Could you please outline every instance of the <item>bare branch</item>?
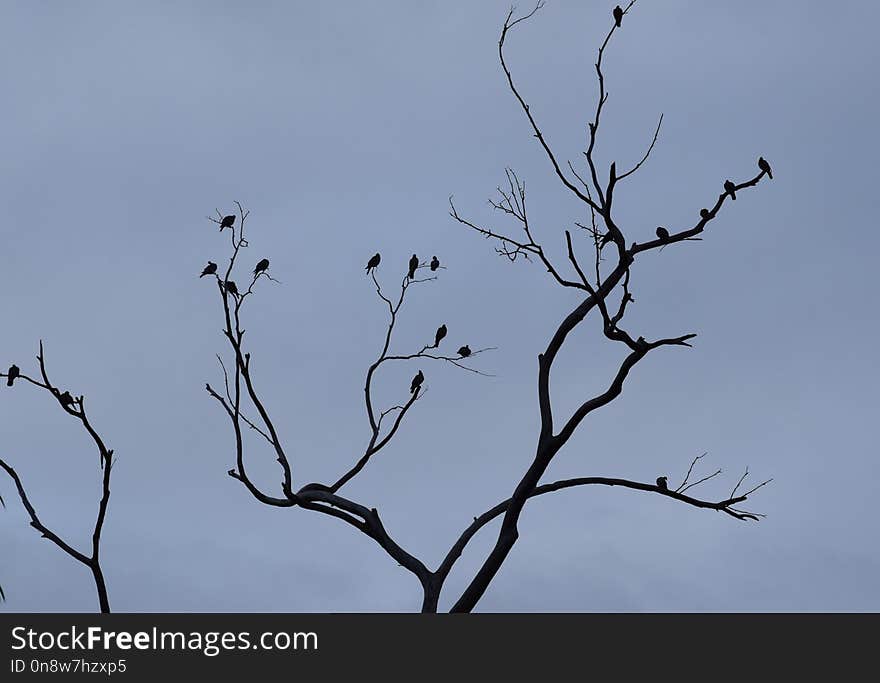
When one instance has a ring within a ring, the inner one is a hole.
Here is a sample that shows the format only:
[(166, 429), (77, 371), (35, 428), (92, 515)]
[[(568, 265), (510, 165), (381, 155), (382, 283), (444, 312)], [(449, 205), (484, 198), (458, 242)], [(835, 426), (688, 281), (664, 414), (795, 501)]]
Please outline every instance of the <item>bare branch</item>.
[(630, 170), (617, 177), (618, 181), (623, 180), (637, 171), (648, 159), (657, 141), (662, 123), (663, 119), (663, 114), (661, 114), (651, 142), (645, 154), (639, 162)]
[[(718, 501), (707, 501), (684, 495), (676, 491), (661, 488), (655, 484), (639, 482), (617, 478), (599, 477), (584, 477), (562, 480), (535, 487), (526, 498), (532, 498), (549, 493), (569, 488), (587, 485), (597, 485), (616, 486), (663, 495), (696, 507), (724, 512), (740, 520), (749, 519), (757, 520), (754, 513), (744, 513), (734, 510), (732, 506), (745, 500), (745, 496)], [(512, 499), (507, 499), (474, 519), (452, 547), (436, 571), (441, 580), (446, 577), (466, 546), (479, 530), (494, 519), (504, 514), (509, 507)]]
[(695, 457), (692, 461), (682, 482), (674, 491), (680, 492), (683, 487), (688, 483), (688, 480), (697, 461), (701, 459), (707, 455), (707, 452), (705, 452), (700, 455)]
[(31, 520), (31, 526), (71, 557), (88, 567), (92, 573), (98, 595), (100, 611), (105, 614), (111, 612), (106, 584), (100, 562), (100, 542), (109, 503), (111, 474), (114, 462), (114, 451), (108, 448), (89, 420), (85, 408), (85, 400), (83, 396), (74, 397), (67, 391), (61, 392), (49, 379), (46, 367), (42, 341), (40, 341), (38, 360), (42, 381), (20, 374), (16, 381), (21, 380), (44, 390), (51, 394), (64, 411), (78, 420), (96, 445), (99, 452), (99, 463), (103, 471), (102, 475), (101, 496), (99, 500), (97, 516), (92, 531), (92, 548), (89, 556), (74, 548), (43, 524), (28, 496), (21, 480), (14, 468), (0, 458), (0, 465), (14, 482), (21, 501)]

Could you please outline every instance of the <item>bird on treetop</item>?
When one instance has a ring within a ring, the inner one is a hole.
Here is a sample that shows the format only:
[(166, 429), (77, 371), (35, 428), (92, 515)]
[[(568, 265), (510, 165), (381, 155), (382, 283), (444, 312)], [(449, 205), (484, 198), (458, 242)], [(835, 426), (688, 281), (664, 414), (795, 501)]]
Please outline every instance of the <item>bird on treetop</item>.
[(657, 478), (656, 482), (659, 489), (666, 491), (668, 490), (667, 480), (667, 476), (662, 476)]
[(232, 228), (234, 224), (236, 219), (236, 215), (227, 215), (222, 218), (220, 225), (220, 231), (227, 227)]
[(8, 368), (7, 379), (7, 386), (12, 387), (14, 380), (20, 375), (20, 370), (18, 366), (13, 364)]
[(203, 277), (207, 275), (214, 275), (217, 271), (217, 264), (213, 262), (209, 261), (199, 277)]
[(735, 190), (736, 188), (735, 184), (728, 179), (725, 181), (724, 186), (725, 191), (730, 195), (732, 200), (736, 200)]
[(225, 284), (226, 291), (227, 291), (236, 297), (239, 293), (236, 283), (232, 281), (227, 280)]
[(463, 345), (465, 346), (460, 347), (457, 354), (463, 358), (465, 358), (471, 355), (471, 351), (468, 345)]
[(667, 229), (659, 225), (656, 230), (656, 236), (662, 240), (665, 240), (669, 238), (669, 233)]
[(415, 394), (421, 386), (424, 380), (424, 376), (421, 370), (414, 376), (412, 381), (410, 390), (411, 394)]
[(438, 347), (440, 342), (446, 336), (447, 332), (447, 328), (445, 324), (442, 324), (437, 330), (435, 336), (435, 340), (434, 347)]
[(378, 252), (372, 256), (367, 263), (366, 270), (368, 273), (374, 269), (379, 265), (382, 256)]
[(414, 279), (415, 272), (419, 264), (419, 260), (416, 254), (413, 254), (409, 261), (408, 268), (408, 275), (409, 279)]
[(265, 259), (260, 260), (256, 266), (254, 270), (254, 274), (255, 276), (267, 270), (269, 266), (269, 259), (263, 258)]
[(613, 13), (614, 18), (616, 27), (620, 27), (623, 15), (623, 11), (619, 5), (614, 8)]
[(770, 179), (773, 179), (772, 171), (768, 162), (761, 156), (758, 160), (758, 165), (759, 169), (766, 173)]
[(434, 255), (430, 263), (430, 267), (431, 271), (435, 271), (439, 268), (440, 264), (439, 259), (435, 256)]

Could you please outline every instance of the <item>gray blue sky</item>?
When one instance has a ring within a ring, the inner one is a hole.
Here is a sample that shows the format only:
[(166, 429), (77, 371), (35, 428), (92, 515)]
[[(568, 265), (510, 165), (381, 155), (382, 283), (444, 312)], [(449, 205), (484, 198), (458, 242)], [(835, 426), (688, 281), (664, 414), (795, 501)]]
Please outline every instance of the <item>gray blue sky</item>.
[[(292, 456), (296, 483), (335, 478), (360, 454), (368, 437), (362, 390), (364, 372), (380, 348), (386, 314), (363, 274), (367, 257), (381, 250), (383, 282), (396, 284), (410, 253), (439, 256), (448, 267), (438, 282), (413, 290), (400, 324), (399, 350), (418, 348), (445, 321), (450, 345), (499, 346), (478, 363), (493, 379), (425, 363), (384, 374), (379, 396), (397, 402), (419, 366), (429, 388), (391, 445), (344, 491), (380, 511), (389, 530), (402, 545), (434, 567), (470, 519), (509, 495), (533, 453), (537, 430), (535, 357), (578, 297), (555, 286), (540, 267), (508, 263), (446, 215), (449, 194), (467, 217), (511, 229), (486, 204), (509, 165), (526, 181), (534, 231), (552, 255), (564, 256), (563, 230), (585, 214), (559, 185), (505, 84), (497, 59), (497, 40), (508, 2), (4, 3), (0, 33), (2, 250), (0, 363), (33, 372), (38, 339), (43, 338), (52, 380), (87, 396), (90, 417), (119, 457), (103, 551), (111, 601), (116, 611), (407, 611), (420, 605), (418, 583), (371, 542), (332, 518), (260, 506), (226, 473), (233, 459), (232, 429), (203, 386), (219, 380), (220, 308), (213, 286), (196, 277), (206, 261), (226, 258), (227, 242), (204, 217), (239, 200), (252, 211), (246, 264), (268, 255), (281, 285), (262, 286), (246, 315), (253, 373)], [(706, 469), (726, 471), (702, 489), (706, 498), (724, 497), (747, 465), (757, 480), (775, 478), (750, 504), (769, 517), (756, 525), (633, 491), (591, 487), (543, 497), (527, 505), (515, 550), (478, 607), (484, 611), (880, 610), (880, 553), (874, 495), (880, 472), (875, 434), (878, 318), (874, 300), (880, 95), (876, 89), (878, 5), (867, 2), (669, 2), (639, 2), (607, 53), (608, 104), (597, 156), (624, 166), (641, 157), (660, 111), (665, 123), (651, 161), (617, 193), (617, 220), (631, 240), (644, 241), (658, 224), (681, 228), (717, 196), (724, 178), (752, 178), (759, 153), (770, 159), (776, 177), (728, 204), (703, 239), (638, 257), (627, 329), (650, 338), (698, 331), (695, 348), (656, 350), (635, 369), (620, 400), (591, 416), (556, 459), (546, 479), (594, 475), (679, 480), (693, 457), (707, 450)], [(614, 3), (554, 1), (509, 37), (509, 65), (559, 157), (578, 160), (596, 91), (592, 65)], [(45, 523), (80, 547), (87, 544), (98, 492), (97, 456), (84, 433), (40, 392), (24, 385), (0, 392), (2, 457), (17, 466)], [(8, 595), (4, 611), (95, 610), (97, 601), (87, 572), (31, 530), (8, 480), (0, 480), (7, 508), (0, 516), (0, 579)], [(554, 406), (561, 415), (607, 384), (621, 354), (589, 324), (570, 339), (553, 375)], [(496, 537), (493, 525), (474, 540), (447, 584), (440, 607), (451, 606)], [(268, 486), (279, 479), (271, 455), (254, 440), (247, 455), (255, 476)]]

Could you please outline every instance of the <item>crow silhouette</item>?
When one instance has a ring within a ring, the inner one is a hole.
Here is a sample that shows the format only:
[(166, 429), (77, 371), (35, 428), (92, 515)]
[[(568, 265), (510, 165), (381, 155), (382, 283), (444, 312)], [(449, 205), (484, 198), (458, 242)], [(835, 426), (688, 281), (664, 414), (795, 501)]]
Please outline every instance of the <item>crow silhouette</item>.
[(424, 380), (424, 376), (421, 370), (414, 376), (411, 385), (410, 390), (411, 394), (415, 394), (420, 388)]
[(659, 225), (656, 230), (656, 236), (662, 240), (667, 240), (669, 237), (669, 233), (667, 229)]
[(18, 366), (13, 364), (8, 368), (7, 386), (12, 387), (14, 380), (20, 375), (20, 370)]
[(615, 21), (615, 25), (620, 28), (623, 15), (623, 11), (619, 5), (614, 8), (613, 12), (613, 16)]
[(457, 353), (463, 358), (470, 356), (472, 352), (471, 351), (468, 345), (463, 345), (465, 346), (460, 347)]
[(736, 188), (734, 183), (727, 179), (724, 184), (724, 188), (727, 193), (730, 194), (732, 200), (736, 200), (735, 190)]
[(667, 480), (667, 476), (658, 477), (656, 481), (658, 488), (663, 491), (667, 491), (668, 489)]
[(699, 212), (701, 219), (707, 220), (710, 216), (710, 212), (707, 209), (703, 208)]
[(409, 279), (414, 279), (415, 272), (419, 264), (419, 260), (416, 254), (413, 254), (409, 261), (408, 268), (408, 275)]
[(207, 275), (214, 275), (217, 271), (217, 264), (213, 262), (209, 261), (199, 277), (203, 277)]
[(381, 256), (378, 252), (372, 256), (367, 263), (366, 270), (368, 273), (374, 269), (378, 266), (381, 260)]
[(68, 406), (73, 405), (74, 399), (69, 391), (65, 391), (58, 397), (62, 406)]
[(759, 169), (763, 171), (767, 174), (770, 179), (773, 179), (771, 168), (768, 162), (761, 156), (758, 160), (758, 165)]
[(435, 339), (434, 348), (438, 347), (443, 338), (447, 335), (447, 328), (445, 324), (442, 324), (437, 330), (435, 335)]
[(255, 276), (267, 270), (269, 266), (269, 259), (263, 258), (265, 259), (260, 260), (253, 271)]
[(226, 291), (227, 291), (236, 297), (239, 293), (236, 283), (233, 281), (229, 281), (227, 280), (225, 284)]
[(227, 227), (232, 228), (234, 224), (236, 219), (236, 215), (228, 215), (223, 217), (220, 223), (220, 231)]
[(439, 268), (440, 264), (439, 259), (435, 256), (434, 255), (430, 263), (430, 267), (431, 271), (435, 271)]

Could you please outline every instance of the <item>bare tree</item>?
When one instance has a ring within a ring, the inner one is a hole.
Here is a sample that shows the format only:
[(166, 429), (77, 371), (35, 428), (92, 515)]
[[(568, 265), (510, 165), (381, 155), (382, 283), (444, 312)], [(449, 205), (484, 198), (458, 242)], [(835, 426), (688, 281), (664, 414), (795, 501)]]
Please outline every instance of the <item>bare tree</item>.
[[(100, 561), (101, 536), (109, 505), (111, 472), (114, 462), (114, 451), (106, 447), (104, 441), (92, 425), (86, 413), (84, 396), (72, 396), (69, 391), (62, 391), (50, 381), (46, 368), (42, 340), (37, 358), (40, 374), (40, 380), (21, 373), (18, 367), (14, 365), (5, 373), (0, 373), (0, 378), (6, 378), (8, 387), (23, 381), (48, 392), (64, 412), (79, 421), (98, 449), (100, 467), (102, 471), (101, 482), (101, 494), (92, 534), (92, 548), (88, 555), (76, 549), (64, 540), (41, 521), (21, 479), (15, 469), (1, 458), (0, 465), (13, 481), (22, 504), (31, 519), (30, 525), (68, 555), (87, 567), (91, 571), (97, 592), (100, 610), (103, 614), (111, 612), (106, 584)], [(0, 589), (0, 599), (4, 595)]]
[[(730, 196), (757, 185), (765, 175), (772, 178), (769, 164), (761, 156), (758, 175), (739, 183), (727, 179), (711, 207), (701, 209), (695, 225), (672, 230), (658, 227), (655, 239), (641, 243), (629, 242), (614, 217), (614, 194), (617, 184), (633, 175), (648, 159), (658, 139), (662, 114), (643, 158), (621, 174), (612, 162), (607, 174), (601, 171), (593, 155), (607, 94), (602, 66), (605, 50), (636, 0), (615, 9), (612, 25), (598, 51), (595, 66), (599, 89), (580, 172), (574, 163), (560, 164), (515, 82), (505, 60), (505, 42), (511, 29), (534, 16), (544, 4), (516, 19), (512, 9), (503, 24), (498, 47), (502, 69), (510, 89), (561, 184), (583, 204), (590, 222), (574, 222), (577, 231), (565, 230), (566, 263), (554, 263), (536, 237), (526, 206), (526, 185), (512, 169), (506, 170), (506, 184), (490, 205), (517, 228), (515, 234), (463, 218), (450, 199), (450, 215), (455, 221), (495, 243), (495, 251), (511, 261), (538, 261), (560, 287), (579, 291), (581, 301), (559, 324), (538, 358), (537, 388), (540, 423), (533, 460), (514, 487), (511, 496), (472, 519), (433, 570), (394, 541), (374, 505), (355, 501), (339, 493), (397, 435), (410, 411), (425, 395), (423, 366), (439, 363), (483, 375), (474, 362), (492, 347), (472, 349), (466, 344), (453, 354), (439, 350), (447, 328), (441, 323), (434, 338), (416, 350), (393, 351), (395, 328), (410, 288), (435, 281), (443, 268), (435, 257), (429, 260), (413, 255), (392, 296), (379, 280), (380, 254), (370, 257), (366, 268), (379, 301), (387, 308), (388, 322), (376, 359), (367, 367), (363, 391), (367, 418), (366, 445), (345, 472), (328, 474), (327, 483), (308, 483), (295, 489), (292, 465), (275, 424), (257, 390), (242, 323), (244, 310), (260, 283), (277, 281), (270, 272), (270, 260), (263, 258), (246, 274), (247, 289), (240, 289), (232, 279), (248, 241), (244, 238), (248, 212), (238, 203), (236, 213), (210, 219), (230, 233), (230, 255), (225, 270), (210, 261), (201, 275), (214, 278), (223, 312), (224, 332), (231, 358), (218, 357), (224, 381), (219, 391), (207, 383), (206, 390), (225, 411), (233, 427), (235, 465), (227, 472), (261, 503), (280, 508), (300, 508), (337, 518), (374, 540), (391, 558), (415, 576), (422, 590), (422, 611), (435, 613), (445, 581), (471, 539), (489, 522), (502, 518), (497, 541), (466, 588), (451, 607), (455, 613), (473, 610), (519, 538), (518, 521), (528, 499), (564, 489), (588, 485), (614, 486), (661, 495), (698, 508), (719, 511), (738, 520), (758, 520), (762, 515), (740, 507), (750, 496), (770, 480), (739, 493), (749, 473), (747, 469), (726, 498), (712, 502), (687, 495), (693, 488), (721, 474), (721, 469), (693, 481), (694, 469), (705, 454), (693, 458), (679, 486), (671, 488), (665, 475), (649, 482), (594, 476), (540, 483), (548, 466), (590, 414), (617, 399), (631, 370), (652, 351), (665, 346), (688, 347), (695, 334), (687, 333), (651, 340), (623, 329), (622, 322), (633, 300), (629, 285), (636, 256), (689, 240), (697, 240)], [(627, 355), (611, 377), (606, 390), (585, 399), (569, 416), (556, 416), (552, 406), (549, 375), (568, 337), (591, 313), (601, 319), (604, 337), (627, 348)], [(9, 385), (23, 381), (49, 392), (65, 412), (79, 421), (98, 448), (102, 487), (89, 555), (75, 549), (41, 521), (16, 470), (1, 459), (0, 465), (10, 477), (35, 529), (92, 572), (102, 613), (111, 611), (100, 561), (100, 542), (110, 496), (110, 477), (115, 458), (87, 418), (83, 397), (60, 391), (48, 378), (41, 342), (38, 358), (41, 380), (24, 375), (13, 365), (3, 376)], [(281, 478), (278, 491), (266, 491), (255, 483), (246, 469), (244, 435), (249, 430), (268, 446), (279, 466)], [(381, 370), (391, 363), (409, 363), (417, 371), (409, 387), (400, 387), (401, 400), (393, 406), (376, 406), (372, 390)], [(575, 247), (585, 242), (591, 253), (591, 268), (584, 267)]]
[[(370, 460), (392, 440), (415, 403), (423, 397), (421, 368), (412, 383), (409, 398), (383, 410), (374, 405), (371, 389), (378, 370), (389, 361), (441, 361), (474, 372), (481, 372), (467, 363), (487, 348), (470, 353), (466, 346), (456, 355), (442, 355), (436, 349), (442, 336), (439, 330), (435, 342), (410, 353), (391, 353), (395, 324), (410, 287), (436, 279), (436, 275), (420, 276), (428, 264), (414, 255), (396, 296), (387, 295), (377, 276), (380, 260), (378, 253), (366, 263), (379, 299), (388, 307), (389, 323), (377, 360), (368, 367), (364, 388), (368, 427), (367, 447), (350, 469), (327, 484), (310, 482), (294, 491), (292, 465), (273, 421), (260, 398), (251, 373), (251, 355), (244, 348), (243, 308), (261, 277), (271, 278), (266, 270), (255, 269), (246, 292), (230, 285), (242, 248), (249, 246), (243, 234), (248, 212), (238, 205), (239, 227), (232, 215), (211, 220), (232, 231), (231, 254), (224, 273), (214, 273), (225, 319), (224, 334), (231, 350), (232, 373), (219, 355), (224, 381), (222, 392), (206, 385), (207, 392), (221, 405), (233, 424), (236, 466), (227, 473), (242, 484), (259, 502), (276, 507), (300, 508), (335, 517), (368, 536), (419, 581), (423, 593), (422, 611), (435, 612), (444, 582), (469, 541), (488, 522), (502, 516), (498, 538), (479, 570), (453, 605), (452, 612), (470, 612), (484, 594), (518, 538), (518, 522), (526, 501), (539, 495), (583, 485), (617, 486), (661, 495), (696, 507), (723, 512), (736, 520), (758, 520), (761, 515), (738, 507), (767, 481), (737, 495), (748, 470), (724, 500), (706, 501), (685, 494), (692, 488), (720, 474), (719, 470), (690, 484), (694, 468), (703, 455), (693, 459), (679, 487), (669, 488), (665, 475), (650, 483), (603, 477), (585, 477), (540, 484), (547, 467), (587, 417), (619, 396), (630, 372), (647, 354), (661, 347), (689, 347), (695, 333), (680, 334), (651, 341), (626, 331), (621, 324), (632, 298), (629, 285), (636, 256), (698, 237), (718, 214), (728, 197), (754, 186), (771, 171), (762, 157), (757, 175), (738, 184), (728, 180), (710, 209), (702, 209), (694, 225), (671, 231), (658, 227), (656, 240), (628, 245), (624, 230), (614, 219), (614, 193), (618, 183), (630, 177), (646, 162), (658, 139), (662, 115), (644, 157), (620, 174), (615, 163), (603, 174), (593, 156), (603, 110), (608, 98), (601, 64), (606, 48), (636, 0), (613, 13), (614, 22), (599, 49), (596, 64), (599, 94), (584, 154), (586, 167), (579, 173), (574, 163), (560, 164), (516, 84), (505, 60), (505, 42), (511, 29), (535, 15), (544, 5), (540, 1), (530, 13), (515, 19), (513, 9), (504, 21), (498, 46), (501, 65), (508, 84), (561, 184), (584, 204), (590, 223), (577, 223), (579, 236), (586, 237), (594, 261), (588, 274), (577, 254), (571, 230), (565, 232), (568, 274), (551, 260), (535, 236), (526, 207), (525, 185), (513, 170), (506, 170), (507, 185), (491, 203), (499, 213), (513, 222), (523, 234), (516, 236), (462, 218), (450, 198), (451, 218), (495, 243), (497, 252), (510, 260), (539, 261), (559, 286), (581, 291), (581, 302), (561, 321), (538, 360), (539, 431), (534, 458), (508, 498), (472, 520), (434, 570), (401, 547), (390, 535), (375, 506), (341, 496), (340, 489), (366, 467)], [(550, 376), (554, 363), (569, 334), (596, 310), (601, 317), (605, 337), (629, 349), (605, 391), (585, 399), (571, 415), (559, 418), (551, 407)], [(243, 430), (255, 430), (272, 450), (281, 470), (280, 490), (274, 493), (261, 490), (246, 473)]]

